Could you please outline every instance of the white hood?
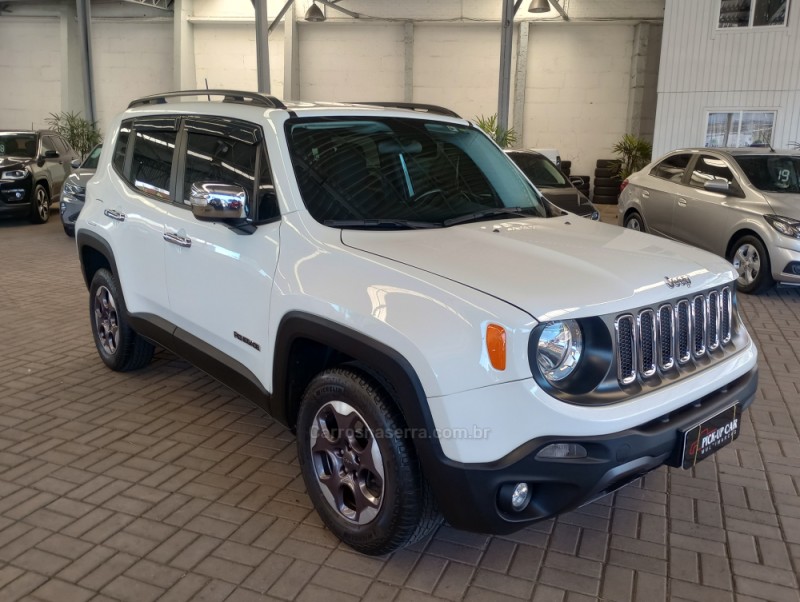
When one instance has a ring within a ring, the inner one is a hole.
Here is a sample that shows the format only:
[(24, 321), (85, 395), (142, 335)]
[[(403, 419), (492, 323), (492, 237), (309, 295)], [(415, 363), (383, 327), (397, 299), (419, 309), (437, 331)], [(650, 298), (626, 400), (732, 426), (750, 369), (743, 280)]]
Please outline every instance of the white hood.
[[(683, 244), (622, 228), (590, 221), (576, 216), (546, 219), (523, 218), (501, 221), (485, 221), (440, 229), (392, 231), (342, 230), (342, 241), (345, 245), (417, 268), (463, 284), (508, 302), (526, 311), (539, 320), (596, 315), (627, 310), (731, 282), (737, 275), (728, 262), (714, 255)], [(691, 287), (668, 288), (666, 279), (687, 275), (691, 280)]]

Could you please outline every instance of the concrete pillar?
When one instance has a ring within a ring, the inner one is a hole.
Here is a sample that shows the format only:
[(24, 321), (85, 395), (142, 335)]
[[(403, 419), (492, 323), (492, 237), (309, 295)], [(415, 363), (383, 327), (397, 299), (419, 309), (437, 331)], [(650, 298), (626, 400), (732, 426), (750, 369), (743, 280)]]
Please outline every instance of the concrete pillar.
[(269, 36), (269, 26), (267, 12), (267, 0), (254, 0), (255, 13), (257, 65), (257, 73), (258, 91), (262, 93), (269, 94), (271, 89), (268, 38)]
[(414, 61), (414, 26), (413, 22), (405, 22), (404, 28), (404, 102), (413, 102), (414, 98), (413, 89)]
[(297, 10), (294, 3), (291, 3), (287, 10), (284, 20), (284, 87), (283, 98), (289, 100), (299, 100), (300, 95), (299, 76), (299, 42), (297, 22)]
[(630, 83), (626, 127), (626, 132), (638, 137), (642, 132), (643, 107), (647, 77), (647, 69), (650, 33), (650, 23), (640, 23), (635, 26), (634, 31), (630, 78)]
[(61, 7), (60, 27), (61, 65), (61, 111), (80, 113), (85, 117), (85, 105), (82, 64), (81, 59), (81, 38), (79, 33), (77, 8), (75, 3), (68, 3)]
[(93, 80), (92, 37), (91, 0), (76, 0), (79, 44), (83, 87), (84, 107), (82, 113), (85, 119), (91, 122), (96, 122), (95, 100)]
[(194, 38), (194, 29), (189, 20), (193, 13), (193, 0), (175, 0), (173, 8), (174, 13), (173, 30), (173, 86), (175, 90), (181, 90), (194, 89), (198, 87), (196, 79)]
[(527, 73), (527, 63), (529, 43), (529, 33), (530, 25), (529, 21), (521, 21), (519, 24), (519, 33), (517, 49), (517, 55), (514, 85), (513, 118), (513, 130), (515, 131), (517, 139), (513, 146), (516, 148), (521, 148), (524, 131), (524, 110), (526, 93)]
[(501, 41), (499, 75), (497, 123), (498, 130), (508, 128), (509, 107), (510, 95), (511, 63), (513, 36), (513, 20), (515, 12), (515, 5), (514, 0), (502, 0), (501, 33)]

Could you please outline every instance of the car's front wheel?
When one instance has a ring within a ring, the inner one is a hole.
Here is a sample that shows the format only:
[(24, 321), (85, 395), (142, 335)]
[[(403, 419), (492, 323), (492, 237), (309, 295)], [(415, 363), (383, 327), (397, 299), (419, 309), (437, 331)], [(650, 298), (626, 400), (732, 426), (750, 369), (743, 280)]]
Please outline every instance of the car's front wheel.
[(631, 229), (637, 231), (646, 232), (644, 225), (641, 215), (637, 212), (633, 211), (626, 216), (624, 224), (626, 228)]
[(340, 539), (359, 552), (374, 555), (384, 554), (427, 536), (441, 522), (430, 489), (422, 474), (408, 431), (400, 413), (387, 393), (372, 379), (357, 369), (348, 367), (327, 370), (314, 378), (304, 393), (297, 420), (298, 454), (308, 494), (326, 526)]
[(32, 203), (30, 217), (30, 222), (37, 224), (42, 224), (48, 221), (50, 214), (50, 197), (48, 192), (44, 185), (40, 183), (34, 187), (32, 198)]
[(94, 340), (100, 357), (109, 368), (116, 371), (129, 371), (141, 368), (150, 363), (154, 350), (154, 346), (135, 332), (128, 323), (124, 300), (116, 277), (108, 270), (104, 268), (97, 271), (92, 280), (90, 290), (90, 318)]
[(774, 285), (774, 280), (771, 273), (771, 266), (769, 256), (761, 240), (755, 236), (747, 235), (737, 240), (732, 249), (732, 253), (729, 258), (739, 275), (736, 282), (738, 291), (748, 294), (757, 294), (766, 290)]

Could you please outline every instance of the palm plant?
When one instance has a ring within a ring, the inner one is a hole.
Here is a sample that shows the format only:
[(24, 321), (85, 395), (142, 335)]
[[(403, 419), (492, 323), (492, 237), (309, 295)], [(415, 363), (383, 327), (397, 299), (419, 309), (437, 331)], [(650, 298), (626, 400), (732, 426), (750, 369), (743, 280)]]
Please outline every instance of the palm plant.
[(49, 118), (45, 120), (47, 124), (67, 141), (74, 150), (80, 154), (82, 161), (91, 149), (96, 145), (102, 141), (102, 136), (100, 131), (95, 122), (91, 122), (80, 116), (80, 113), (68, 112), (62, 112), (59, 114), (51, 113)]
[(508, 148), (516, 142), (517, 138), (516, 132), (511, 128), (506, 129), (498, 126), (496, 113), (488, 117), (480, 116), (474, 119), (479, 128), (489, 135), (501, 148)]
[(623, 180), (633, 173), (643, 168), (650, 161), (652, 153), (652, 144), (646, 140), (637, 137), (631, 134), (625, 134), (612, 148), (613, 152), (621, 157), (617, 169), (617, 174), (620, 179)]

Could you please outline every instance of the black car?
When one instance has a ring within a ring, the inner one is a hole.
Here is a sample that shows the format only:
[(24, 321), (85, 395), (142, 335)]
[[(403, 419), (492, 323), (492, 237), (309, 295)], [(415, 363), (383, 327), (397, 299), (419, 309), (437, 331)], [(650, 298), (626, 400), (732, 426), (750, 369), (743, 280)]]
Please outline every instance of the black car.
[(599, 212), (587, 197), (577, 189), (563, 173), (546, 157), (540, 153), (528, 150), (511, 150), (505, 152), (544, 196), (549, 201), (564, 210), (595, 220), (599, 220)]
[(80, 157), (56, 132), (45, 130), (35, 131), (0, 131), (0, 216), (27, 217), (34, 223), (44, 223), (50, 218), (50, 204), (60, 198), (62, 186), (71, 170), (71, 162)]

